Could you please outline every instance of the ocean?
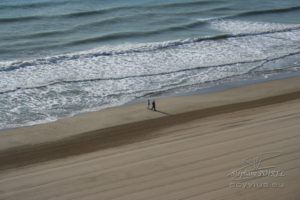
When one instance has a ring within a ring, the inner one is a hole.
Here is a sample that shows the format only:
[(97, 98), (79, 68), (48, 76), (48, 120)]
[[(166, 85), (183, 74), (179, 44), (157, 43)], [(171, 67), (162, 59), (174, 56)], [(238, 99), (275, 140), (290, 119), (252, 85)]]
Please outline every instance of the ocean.
[(179, 94), (183, 92), (191, 92), (204, 88), (242, 81), (261, 79), (267, 79), (280, 74), (294, 74), (300, 72), (300, 0), (294, 0), (171, 0), (160, 1), (156, 0), (84, 0), (1, 0), (0, 5), (0, 130), (48, 122), (80, 113), (99, 110), (110, 107), (119, 106), (135, 100)]

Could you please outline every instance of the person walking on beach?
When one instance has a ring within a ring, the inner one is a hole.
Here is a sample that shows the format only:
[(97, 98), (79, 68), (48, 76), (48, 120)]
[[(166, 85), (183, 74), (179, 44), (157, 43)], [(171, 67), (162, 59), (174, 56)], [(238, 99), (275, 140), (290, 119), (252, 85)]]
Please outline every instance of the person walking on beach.
[(146, 108), (150, 109), (150, 99), (148, 99), (148, 107)]
[(157, 111), (156, 110), (156, 104), (154, 99), (152, 102), (152, 106), (151, 110)]

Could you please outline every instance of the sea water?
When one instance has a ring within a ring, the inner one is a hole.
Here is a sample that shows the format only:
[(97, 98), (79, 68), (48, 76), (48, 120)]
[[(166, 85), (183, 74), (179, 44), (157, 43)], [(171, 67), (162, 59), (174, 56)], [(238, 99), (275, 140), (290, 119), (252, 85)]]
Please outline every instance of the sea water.
[(134, 100), (150, 96), (169, 95), (184, 91), (192, 91), (210, 85), (221, 85), (225, 81), (233, 83), (242, 80), (254, 79), (259, 77), (266, 78), (285, 73), (300, 73), (300, 0), (294, 0), (163, 0), (114, 0), (1, 0), (0, 5), (0, 129), (17, 127), (47, 122), (80, 113), (121, 105)]

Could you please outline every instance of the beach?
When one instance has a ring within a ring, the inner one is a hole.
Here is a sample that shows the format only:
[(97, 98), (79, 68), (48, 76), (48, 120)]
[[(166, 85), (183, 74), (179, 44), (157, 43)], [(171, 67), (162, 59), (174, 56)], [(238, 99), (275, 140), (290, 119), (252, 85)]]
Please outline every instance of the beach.
[(170, 97), (156, 99), (158, 113), (148, 110), (146, 102), (106, 109), (96, 112), (86, 113), (44, 124), (0, 131), (0, 199), (73, 199), (129, 199), (160, 199), (164, 200), (189, 199), (276, 199), (295, 200), (300, 198), (299, 188), (300, 178), (300, 132), (300, 76), (252, 84), (219, 92), (195, 95)]
[(0, 1), (0, 94), (0, 130), (22, 127), (46, 123), (84, 113), (102, 110), (157, 96), (170, 96), (191, 93), (228, 84), (235, 86), (241, 82), (254, 82), (271, 79), (289, 74), (298, 75), (300, 70), (300, 4), (298, 0), (288, 0), (275, 3), (271, 0), (267, 0), (263, 3), (246, 3), (242, 0), (215, 1), (199, 0), (180, 0), (154, 1), (150, 0), (114, 1), (99, 2), (94, 0), (79, 1), (59, 0)]
[[(299, 142), (300, 118), (300, 0), (246, 2), (242, 0), (212, 1), (202, 0), (170, 0), (164, 1), (142, 0), (123, 1), (73, 0), (5, 0), (0, 3), (0, 200), (59, 200), (90, 200), (184, 200), (214, 199), (247, 200), (257, 199), (300, 200), (299, 186), (300, 180)], [(156, 102), (156, 109), (150, 110), (148, 103)]]

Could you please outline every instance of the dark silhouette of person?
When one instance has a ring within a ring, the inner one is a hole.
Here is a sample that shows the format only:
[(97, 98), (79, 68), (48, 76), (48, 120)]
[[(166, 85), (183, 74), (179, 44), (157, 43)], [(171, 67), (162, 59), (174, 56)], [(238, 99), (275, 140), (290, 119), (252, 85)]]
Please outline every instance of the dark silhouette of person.
[(150, 109), (150, 99), (148, 99), (148, 107), (146, 108)]
[(152, 102), (152, 110), (156, 111), (156, 104), (154, 99)]

